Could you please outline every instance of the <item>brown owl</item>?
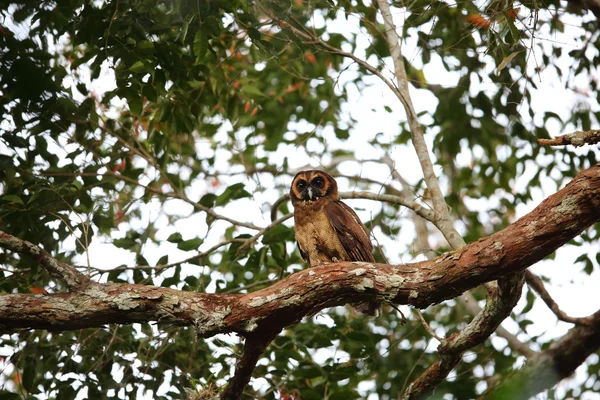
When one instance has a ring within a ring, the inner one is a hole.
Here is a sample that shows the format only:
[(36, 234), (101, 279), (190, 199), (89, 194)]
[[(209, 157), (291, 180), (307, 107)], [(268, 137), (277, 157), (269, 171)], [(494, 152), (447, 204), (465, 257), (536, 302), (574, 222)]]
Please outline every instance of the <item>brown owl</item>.
[[(351, 261), (374, 262), (372, 251), (373, 247), (369, 239), (368, 233), (353, 209), (348, 206), (339, 199), (337, 184), (334, 178), (325, 172), (318, 170), (306, 170), (297, 173), (294, 177), (290, 191), (291, 200), (294, 207), (295, 235), (302, 258), (313, 267), (322, 263), (344, 261)], [(378, 303), (358, 303), (352, 305), (360, 312), (371, 315), (375, 315), (378, 308)]]

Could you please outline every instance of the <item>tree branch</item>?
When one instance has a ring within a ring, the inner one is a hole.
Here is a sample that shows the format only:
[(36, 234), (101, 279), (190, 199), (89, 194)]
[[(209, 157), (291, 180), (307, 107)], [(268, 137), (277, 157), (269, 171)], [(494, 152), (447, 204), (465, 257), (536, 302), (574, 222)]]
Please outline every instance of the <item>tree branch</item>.
[[(326, 264), (293, 274), (266, 288), (246, 295), (196, 293), (142, 285), (90, 283), (77, 292), (54, 294), (8, 294), (0, 296), (0, 319), (3, 329), (33, 328), (38, 329), (63, 330), (96, 327), (109, 323), (124, 323), (158, 321), (194, 326), (202, 337), (231, 332), (247, 335), (264, 329), (268, 331), (298, 322), (302, 317), (328, 307), (359, 301), (385, 300), (397, 304), (408, 304), (421, 308), (455, 297), (473, 287), (525, 269), (550, 254), (592, 224), (600, 221), (600, 163), (577, 175), (567, 186), (545, 200), (531, 212), (501, 231), (457, 250), (427, 261), (401, 265), (394, 265), (347, 262)], [(40, 254), (38, 246), (13, 246), (23, 253), (35, 256)], [(2, 233), (3, 242), (15, 242), (13, 236)], [(40, 262), (49, 263), (55, 262), (41, 257)]]
[(537, 139), (538, 143), (542, 145), (553, 146), (572, 145), (576, 147), (580, 147), (588, 144), (590, 145), (600, 143), (600, 130), (591, 130), (587, 131), (578, 131), (570, 134), (562, 135), (552, 139), (545, 139), (541, 138)]
[[(435, 253), (431, 248), (428, 238), (428, 232), (425, 220), (413, 213), (413, 219), (421, 248), (420, 250), (425, 251), (425, 256), (429, 259), (434, 257)], [(506, 340), (511, 348), (528, 357), (532, 356), (537, 353), (532, 350), (515, 336), (501, 326), (497, 326), (495, 333)], [(446, 375), (452, 370), (451, 363), (460, 361), (460, 358), (452, 357), (442, 357), (430, 368), (434, 368), (428, 373), (441, 376), (446, 371)], [(457, 298), (458, 302), (462, 303), (473, 316), (479, 316), (484, 310), (478, 305), (474, 296), (469, 292), (465, 292), (462, 296)], [(393, 160), (386, 154), (381, 160), (387, 165), (395, 179), (402, 184), (402, 192), (405, 197), (409, 197), (408, 185), (396, 169)], [(430, 381), (437, 381), (434, 376)], [(438, 372), (433, 373), (434, 369)]]
[(281, 330), (277, 330), (272, 332), (249, 335), (246, 339), (242, 356), (236, 366), (235, 374), (229, 382), (220, 397), (223, 400), (228, 400), (240, 398), (244, 389), (250, 380), (255, 367), (260, 357), (271, 342)]
[(77, 271), (74, 267), (59, 261), (54, 258), (42, 248), (27, 241), (15, 237), (0, 231), (0, 246), (8, 249), (12, 251), (30, 256), (52, 276), (66, 285), (68, 289), (73, 289), (88, 283), (88, 277)]
[(423, 134), (423, 129), (417, 118), (417, 114), (411, 99), (405, 65), (401, 50), (401, 38), (397, 32), (387, 0), (376, 0), (383, 19), (388, 46), (395, 69), (395, 74), (398, 85), (396, 93), (406, 112), (413, 144), (419, 160), (426, 185), (431, 194), (434, 209), (437, 214), (436, 225), (454, 249), (461, 247), (466, 243), (454, 228), (451, 220), (449, 210), (438, 182)]
[(578, 366), (582, 364), (590, 354), (594, 353), (600, 349), (600, 311), (597, 312), (586, 318), (586, 323), (582, 325), (577, 325), (561, 338), (550, 345), (548, 349), (536, 355), (528, 360), (524, 367), (502, 380), (499, 384), (487, 390), (479, 399), (484, 400), (501, 400), (505, 399), (524, 400), (528, 399), (536, 394), (554, 386), (558, 382), (572, 374)]
[[(340, 199), (365, 199), (401, 205), (412, 210), (417, 214), (426, 220), (433, 221), (435, 220), (435, 213), (434, 211), (415, 201), (403, 196), (357, 191), (345, 192), (339, 193)], [(271, 216), (271, 220), (274, 222), (277, 214), (277, 209), (280, 205), (289, 200), (289, 194), (285, 194), (275, 201), (272, 207)]]
[(460, 361), (464, 352), (486, 340), (498, 327), (503, 320), (508, 317), (519, 300), (524, 279), (524, 273), (520, 271), (500, 278), (496, 287), (488, 287), (488, 296), (485, 307), (464, 329), (448, 338), (444, 339), (438, 347), (440, 355), (438, 359), (414, 381), (410, 384), (402, 399), (427, 399), (437, 385), (443, 381), (450, 372)]

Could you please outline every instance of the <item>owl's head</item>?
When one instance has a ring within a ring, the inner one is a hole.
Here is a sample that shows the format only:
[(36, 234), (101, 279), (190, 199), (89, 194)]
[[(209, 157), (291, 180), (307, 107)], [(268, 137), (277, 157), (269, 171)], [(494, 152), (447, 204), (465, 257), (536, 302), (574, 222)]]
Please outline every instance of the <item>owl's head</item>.
[(315, 201), (321, 198), (326, 197), (334, 200), (338, 200), (338, 191), (337, 184), (334, 178), (326, 172), (319, 170), (305, 170), (297, 173), (293, 179), (290, 191), (290, 196), (293, 203), (300, 201)]

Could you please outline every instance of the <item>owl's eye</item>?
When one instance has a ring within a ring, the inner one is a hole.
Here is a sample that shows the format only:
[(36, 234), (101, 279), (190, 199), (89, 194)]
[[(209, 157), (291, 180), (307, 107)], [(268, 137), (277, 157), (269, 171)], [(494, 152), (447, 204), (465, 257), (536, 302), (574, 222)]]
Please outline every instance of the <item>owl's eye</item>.
[(296, 185), (296, 186), (301, 192), (306, 186), (306, 181), (304, 180), (299, 180)]
[(316, 178), (311, 181), (311, 183), (312, 185), (317, 188), (321, 188), (323, 187), (325, 182), (323, 178), (319, 177)]

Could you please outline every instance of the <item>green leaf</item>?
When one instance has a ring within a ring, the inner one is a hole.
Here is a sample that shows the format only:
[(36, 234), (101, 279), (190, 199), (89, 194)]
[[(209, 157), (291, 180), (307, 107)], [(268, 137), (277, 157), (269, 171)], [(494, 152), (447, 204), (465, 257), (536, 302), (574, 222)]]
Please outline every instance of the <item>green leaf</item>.
[(172, 234), (167, 238), (168, 243), (169, 242), (174, 243), (178, 243), (182, 241), (182, 236), (180, 233), (176, 232)]
[(270, 244), (281, 243), (290, 240), (294, 237), (294, 230), (284, 225), (278, 225), (271, 229), (266, 232), (262, 239), (262, 244)]
[(36, 364), (33, 362), (27, 361), (24, 369), (22, 375), (22, 383), (24, 388), (29, 392), (34, 392), (34, 384), (36, 373)]
[(121, 248), (126, 249), (132, 249), (136, 244), (136, 240), (131, 238), (125, 238), (119, 239), (115, 239), (113, 242), (114, 245)]
[(193, 50), (197, 60), (202, 60), (207, 52), (208, 46), (208, 40), (206, 36), (201, 30), (196, 32), (194, 39)]
[(169, 261), (169, 257), (168, 255), (164, 255), (158, 260), (156, 265), (167, 265)]
[(177, 248), (184, 251), (189, 251), (194, 250), (199, 248), (203, 241), (199, 238), (196, 238), (187, 240), (178, 243)]
[(138, 73), (146, 72), (148, 70), (142, 61), (138, 61), (134, 63), (134, 64), (130, 66), (129, 70), (133, 72)]
[(18, 196), (14, 195), (5, 195), (0, 198), (0, 200), (11, 203), (16, 203), (22, 205), (24, 205), (24, 203), (22, 199)]
[(246, 95), (252, 98), (261, 97), (266, 97), (264, 93), (255, 86), (253, 85), (246, 84), (242, 86), (241, 91)]
[(206, 207), (211, 208), (215, 206), (215, 203), (217, 199), (216, 195), (212, 193), (207, 193), (209, 194), (206, 194), (200, 199), (198, 203)]
[(238, 183), (230, 186), (220, 195), (215, 199), (215, 206), (221, 206), (227, 204), (229, 201), (242, 198), (250, 197), (251, 195), (244, 188), (244, 183)]

